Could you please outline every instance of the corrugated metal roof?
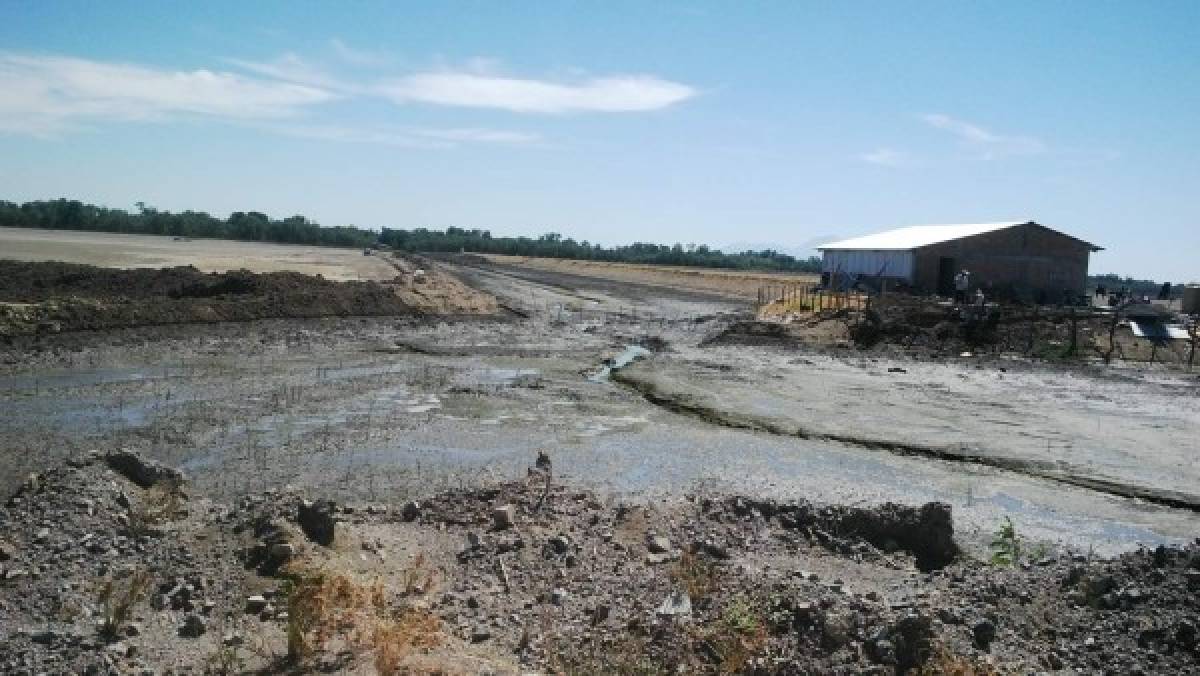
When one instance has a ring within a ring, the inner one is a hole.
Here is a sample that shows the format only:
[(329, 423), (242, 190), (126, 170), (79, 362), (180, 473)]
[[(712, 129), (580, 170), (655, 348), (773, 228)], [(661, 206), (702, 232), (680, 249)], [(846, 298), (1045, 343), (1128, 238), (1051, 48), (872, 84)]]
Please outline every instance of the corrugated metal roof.
[(883, 232), (829, 243), (817, 247), (818, 250), (847, 250), (851, 249), (870, 250), (906, 250), (918, 248), (938, 243), (986, 233), (1034, 222), (1029, 220), (979, 224), (922, 225), (904, 227)]

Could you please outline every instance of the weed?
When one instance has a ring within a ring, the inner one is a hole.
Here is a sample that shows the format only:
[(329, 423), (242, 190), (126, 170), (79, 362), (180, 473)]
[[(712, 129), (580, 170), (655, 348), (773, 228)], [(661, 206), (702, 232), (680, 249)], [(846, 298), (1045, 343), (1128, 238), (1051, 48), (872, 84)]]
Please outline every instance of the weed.
[(913, 672), (914, 676), (998, 676), (999, 672), (993, 666), (959, 655), (953, 654), (943, 647), (937, 651), (919, 668)]
[(153, 534), (159, 526), (172, 520), (180, 513), (184, 500), (181, 486), (177, 481), (165, 480), (156, 483), (144, 491), (139, 500), (131, 504), (128, 510), (129, 528), (132, 533), (139, 535)]
[(130, 619), (133, 608), (145, 598), (150, 587), (151, 577), (147, 571), (138, 569), (119, 583), (111, 578), (106, 578), (100, 585), (97, 598), (102, 610), (101, 633), (109, 638), (117, 636), (120, 630)]
[[(434, 647), (441, 642), (440, 621), (426, 610), (405, 605), (397, 609), (391, 607), (382, 584), (378, 582), (370, 585), (359, 584), (343, 575), (316, 572), (293, 574), (288, 586), (287, 657), (294, 665), (323, 649), (331, 640), (337, 639), (353, 650), (374, 653), (376, 668), (382, 674), (400, 673), (405, 659), (415, 651)], [(432, 574), (421, 574), (422, 563), (405, 574), (406, 593), (414, 593), (418, 581), (431, 584)]]
[(767, 643), (768, 633), (759, 608), (749, 599), (739, 596), (730, 601), (716, 622), (698, 630), (698, 639), (703, 650), (714, 658), (718, 673), (727, 674), (744, 673), (750, 670), (750, 661), (763, 650)]
[(1021, 538), (1017, 533), (1014, 525), (1010, 518), (1006, 516), (1004, 521), (996, 531), (990, 546), (992, 553), (990, 561), (993, 565), (1014, 565), (1019, 561), (1021, 554)]
[(682, 590), (686, 592), (693, 602), (701, 600), (720, 587), (721, 570), (714, 563), (690, 550), (685, 550), (670, 571), (670, 576)]

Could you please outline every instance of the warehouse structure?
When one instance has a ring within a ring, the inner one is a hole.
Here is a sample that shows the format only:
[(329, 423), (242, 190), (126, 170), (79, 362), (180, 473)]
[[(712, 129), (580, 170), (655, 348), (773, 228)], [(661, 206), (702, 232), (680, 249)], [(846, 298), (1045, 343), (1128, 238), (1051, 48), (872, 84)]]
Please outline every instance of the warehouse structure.
[(823, 253), (823, 272), (834, 282), (849, 280), (887, 280), (917, 292), (950, 296), (954, 293), (956, 275), (963, 270), (969, 271), (971, 291), (981, 288), (992, 297), (1006, 297), (1043, 302), (1062, 300), (1065, 296), (1078, 297), (1085, 293), (1090, 253), (1103, 249), (1088, 242), (1030, 221), (1015, 221), (1002, 223), (912, 226), (826, 244), (817, 248)]

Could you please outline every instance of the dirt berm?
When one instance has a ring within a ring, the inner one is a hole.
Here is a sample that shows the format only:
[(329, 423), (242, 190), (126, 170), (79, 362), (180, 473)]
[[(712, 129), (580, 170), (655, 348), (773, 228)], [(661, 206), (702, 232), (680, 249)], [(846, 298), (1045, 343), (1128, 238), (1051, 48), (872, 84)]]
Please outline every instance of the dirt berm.
[[(32, 263), (0, 260), (0, 337), (179, 323), (237, 321), (273, 318), (307, 318), (341, 316), (383, 316), (470, 311), (474, 306), (443, 298), (441, 303), (422, 302), (424, 297), (447, 296), (442, 283), (462, 285), (441, 272), (428, 274), (418, 283), (404, 283), (400, 276), (394, 284), (371, 281), (338, 282), (294, 272), (253, 273), (246, 270), (204, 274), (192, 266), (157, 269), (118, 269), (54, 262)], [(477, 305), (487, 311), (487, 303)]]

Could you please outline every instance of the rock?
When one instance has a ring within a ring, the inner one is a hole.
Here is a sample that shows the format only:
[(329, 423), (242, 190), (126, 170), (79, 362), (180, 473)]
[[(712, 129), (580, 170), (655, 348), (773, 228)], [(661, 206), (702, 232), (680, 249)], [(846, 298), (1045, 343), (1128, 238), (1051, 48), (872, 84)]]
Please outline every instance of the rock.
[(269, 546), (267, 551), (268, 555), (268, 564), (271, 569), (275, 569), (291, 560), (294, 556), (295, 552), (294, 546), (289, 543), (277, 543)]
[(988, 651), (992, 642), (996, 636), (996, 627), (994, 623), (986, 618), (975, 623), (972, 628), (972, 635), (975, 645), (981, 650)]
[(660, 605), (655, 612), (659, 615), (670, 616), (689, 615), (692, 611), (692, 603), (688, 594), (683, 591), (673, 591)]
[(0, 561), (7, 561), (16, 557), (16, 547), (6, 540), (0, 538)]
[(551, 601), (556, 605), (564, 605), (569, 595), (567, 591), (561, 588), (554, 588), (551, 593)]
[(297, 512), (297, 521), (306, 536), (313, 542), (327, 547), (333, 544), (335, 537), (335, 527), (334, 514), (336, 507), (332, 501), (327, 500), (311, 501), (305, 500), (299, 504)]
[(245, 642), (244, 638), (239, 634), (235, 633), (228, 633), (223, 636), (222, 644), (228, 647), (235, 647), (243, 645)]
[(401, 515), (404, 521), (409, 522), (415, 521), (419, 517), (421, 509), (420, 503), (413, 501), (409, 501), (402, 507)]
[(207, 625), (203, 617), (196, 613), (190, 613), (185, 616), (183, 625), (179, 629), (179, 635), (186, 638), (195, 638), (204, 634), (207, 630)]
[(663, 554), (671, 551), (671, 544), (669, 539), (664, 536), (649, 534), (646, 539), (646, 545), (650, 552), (654, 554)]
[(494, 530), (504, 530), (513, 527), (515, 520), (515, 507), (512, 505), (503, 505), (493, 509), (491, 514), (493, 523)]
[(261, 612), (267, 604), (267, 601), (265, 597), (261, 595), (255, 595), (247, 597), (245, 605), (245, 612), (249, 614), (256, 614)]
[(1200, 570), (1189, 570), (1185, 572), (1185, 578), (1187, 582), (1187, 585), (1190, 590), (1200, 590)]
[(571, 539), (566, 534), (560, 534), (550, 539), (548, 543), (556, 554), (565, 554), (570, 550), (571, 544)]
[(471, 641), (474, 643), (478, 643), (486, 641), (490, 639), (492, 635), (490, 629), (485, 626), (479, 626), (472, 630), (471, 637)]
[(181, 483), (184, 479), (184, 475), (178, 470), (142, 457), (136, 453), (126, 450), (121, 450), (105, 455), (105, 461), (112, 469), (142, 488), (148, 488), (160, 482)]
[(892, 665), (896, 664), (895, 646), (891, 641), (885, 638), (879, 638), (867, 643), (867, 649), (868, 657), (873, 661), (879, 664)]

